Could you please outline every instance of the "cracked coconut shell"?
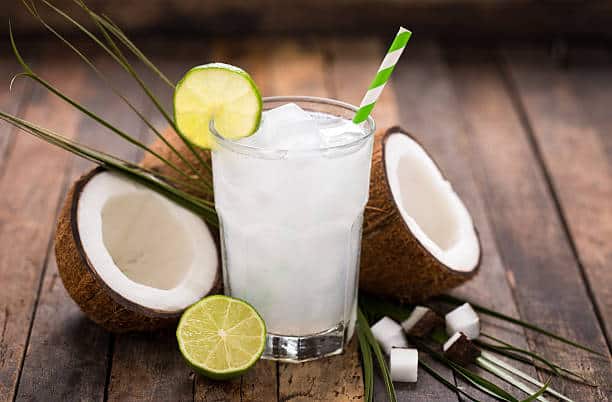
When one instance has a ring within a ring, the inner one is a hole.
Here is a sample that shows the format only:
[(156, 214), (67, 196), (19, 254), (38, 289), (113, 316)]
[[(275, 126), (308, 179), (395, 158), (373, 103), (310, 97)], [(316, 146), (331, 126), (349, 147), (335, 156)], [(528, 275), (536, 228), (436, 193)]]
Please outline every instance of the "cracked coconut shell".
[[(467, 268), (454, 269), (443, 262), (430, 251), (421, 237), (415, 234), (415, 229), (409, 225), (400, 210), (392, 192), (386, 162), (390, 137), (395, 135), (404, 136), (426, 152), (411, 135), (400, 127), (392, 127), (385, 131), (378, 133), (374, 144), (369, 201), (365, 211), (361, 256), (360, 289), (373, 294), (412, 303), (422, 301), (434, 295), (440, 294), (465, 282), (477, 273), (481, 259), (479, 240), (475, 229), (469, 220), (474, 233), (477, 250), (476, 262)], [(427, 155), (437, 170), (439, 173), (439, 168), (431, 157)]]

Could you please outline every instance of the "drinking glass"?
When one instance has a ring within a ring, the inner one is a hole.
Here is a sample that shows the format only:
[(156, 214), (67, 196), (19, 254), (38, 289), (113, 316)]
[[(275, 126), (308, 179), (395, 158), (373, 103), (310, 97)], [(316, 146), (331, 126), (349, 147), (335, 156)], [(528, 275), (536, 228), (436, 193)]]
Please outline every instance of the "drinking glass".
[[(359, 261), (363, 212), (368, 199), (374, 120), (370, 118), (360, 125), (362, 133), (343, 145), (293, 150), (250, 146), (238, 141), (226, 139), (210, 125), (217, 144), (212, 153), (215, 205), (220, 222), (224, 286), (226, 294), (246, 301), (256, 308), (266, 323), (268, 334), (263, 358), (292, 362), (300, 362), (341, 353), (353, 334), (356, 319)], [(308, 97), (270, 97), (263, 100), (264, 111), (292, 102), (311, 114), (321, 126), (336, 124), (339, 118), (352, 120), (357, 107), (332, 99)]]

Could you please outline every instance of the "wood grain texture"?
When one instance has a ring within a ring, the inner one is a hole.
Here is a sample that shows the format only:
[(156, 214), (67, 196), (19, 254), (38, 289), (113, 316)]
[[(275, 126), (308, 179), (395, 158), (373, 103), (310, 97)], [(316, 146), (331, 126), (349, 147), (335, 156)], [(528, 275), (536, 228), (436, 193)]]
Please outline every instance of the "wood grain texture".
[[(607, 348), (569, 243), (550, 192), (527, 133), (493, 58), (490, 54), (463, 49), (459, 54), (451, 54), (451, 72), (470, 135), (476, 178), (484, 192), (489, 219), (493, 226), (499, 250), (505, 266), (512, 271), (516, 284), (514, 290), (519, 311), (522, 318), (567, 337), (589, 345), (602, 353), (607, 353)], [(527, 333), (531, 348), (561, 364), (577, 371), (604, 388), (592, 388), (567, 381), (554, 382), (555, 388), (575, 399), (591, 401), (606, 401), (610, 375), (609, 356), (601, 358), (584, 353), (543, 336)]]
[[(0, 108), (3, 112), (15, 115), (20, 115), (29, 102), (33, 88), (33, 83), (26, 79), (16, 79), (13, 83), (12, 88), (9, 89), (12, 78), (22, 70), (14, 56), (7, 48), (0, 52)], [(16, 129), (3, 121), (0, 124), (0, 174), (3, 165), (14, 142)], [(38, 46), (36, 46), (31, 42), (19, 43), (29, 49), (33, 48), (35, 52)], [(36, 58), (32, 58), (28, 60), (32, 66), (36, 66)]]
[[(280, 401), (297, 401), (314, 400), (337, 401), (358, 401), (363, 399), (363, 387), (362, 372), (356, 342), (352, 342), (344, 354), (323, 360), (299, 364), (278, 363), (278, 397)], [(282, 41), (276, 44), (268, 54), (267, 69), (270, 75), (267, 80), (267, 94), (284, 95), (330, 96), (324, 55), (321, 49), (315, 41), (307, 39), (297, 42)]]
[[(200, 36), (208, 34), (266, 33), (270, 34), (315, 32), (328, 34), (337, 33), (345, 34), (382, 33), (392, 35), (395, 26), (408, 23), (414, 31), (429, 34), (444, 33), (453, 37), (481, 35), (511, 37), (531, 35), (535, 34), (553, 36), (576, 33), (588, 34), (597, 33), (609, 34), (612, 20), (610, 3), (602, 1), (576, 2), (572, 1), (557, 1), (554, 5), (534, 0), (510, 0), (498, 1), (474, 0), (412, 0), (408, 1), (386, 0), (371, 1), (365, 0), (296, 0), (289, 2), (270, 0), (245, 1), (241, 0), (208, 0), (204, 8), (200, 0), (149, 0), (145, 8), (137, 1), (107, 0), (90, 0), (87, 4), (100, 13), (109, 15), (122, 27), (129, 30), (148, 33), (161, 31), (196, 34)], [(4, 20), (11, 17), (16, 28), (21, 32), (36, 33), (41, 29), (34, 19), (26, 13), (20, 2), (6, 2), (6, 6), (0, 9), (0, 17)], [(48, 11), (49, 19), (61, 30), (74, 31), (73, 27), (59, 17)], [(53, 3), (64, 9), (76, 9), (70, 0), (57, 0)]]
[[(39, 396), (45, 397), (47, 390), (52, 389), (55, 397), (67, 400), (103, 400), (108, 361), (107, 353), (111, 337), (103, 330), (87, 319), (69, 297), (62, 285), (52, 251), (49, 256), (36, 314), (22, 372), (17, 400), (31, 400)], [(134, 116), (125, 112), (121, 103), (116, 102), (116, 98), (92, 72), (87, 72), (83, 81), (79, 96), (80, 100), (118, 125), (128, 129), (134, 127)], [(131, 146), (87, 117), (80, 114), (77, 137), (80, 142), (88, 144), (97, 149), (104, 150), (120, 157), (129, 159), (134, 153)], [(114, 82), (123, 88), (133, 90), (134, 86), (130, 86), (127, 77), (120, 75), (120, 69), (103, 60), (97, 60), (101, 68), (116, 77)], [(68, 177), (70, 183), (93, 167), (92, 163), (80, 158), (73, 158)], [(143, 103), (141, 98), (136, 104)]]
[[(373, 38), (357, 42), (350, 40), (334, 40), (325, 47), (329, 58), (331, 83), (334, 97), (358, 105), (366, 89), (375, 74), (386, 49), (381, 41)], [(398, 102), (396, 95), (399, 91), (412, 89), (406, 88), (394, 77), (387, 85), (376, 105), (373, 114), (378, 128), (376, 142), (374, 147), (375, 151), (380, 148), (380, 135), (389, 127), (398, 124), (404, 113), (404, 105)], [(395, 383), (398, 401), (421, 400), (432, 400), (449, 401), (458, 400), (456, 394), (441, 384), (423, 370), (419, 370), (419, 381), (415, 384), (409, 384)], [(386, 401), (386, 392), (381, 378), (377, 374), (375, 385), (375, 400)], [(428, 362), (452, 382), (452, 374), (445, 368), (433, 362)], [(406, 63), (405, 59), (400, 63)]]
[(210, 380), (201, 376), (196, 376), (194, 400), (204, 402), (219, 402), (242, 401), (264, 402), (277, 400), (277, 363), (272, 361), (260, 360), (257, 364), (241, 377), (227, 381), (218, 381)]
[[(108, 400), (156, 401), (161, 400), (192, 401), (194, 397), (194, 388), (195, 374), (185, 363), (178, 349), (174, 328), (155, 333), (119, 335), (114, 338), (113, 353), (108, 389)], [(194, 43), (175, 47), (173, 58), (169, 59), (164, 51), (169, 43), (162, 42), (144, 44), (143, 49), (159, 67), (163, 71), (175, 82), (192, 66), (201, 63), (201, 57), (205, 57), (208, 52), (205, 47)], [(172, 111), (172, 89), (155, 77), (144, 66), (140, 66), (139, 72), (167, 110)], [(167, 127), (167, 123), (148, 99), (141, 102), (147, 118), (160, 129)], [(144, 124), (134, 116), (129, 124), (132, 131), (145, 143), (153, 138), (154, 134), (147, 129)], [(144, 152), (130, 146), (132, 160), (138, 161)], [(133, 84), (128, 87), (128, 93), (141, 93), (142, 91)]]
[(196, 376), (195, 381), (195, 395), (194, 400), (201, 402), (226, 402), (241, 401), (241, 378), (219, 382), (208, 379), (202, 376)]
[(185, 364), (179, 352), (173, 328), (151, 333), (140, 333), (120, 335), (116, 336), (113, 352), (113, 358), (108, 388), (108, 401), (159, 401), (193, 401), (193, 373)]
[[(439, 46), (430, 42), (421, 41), (411, 44), (407, 59), (397, 67), (395, 78), (397, 102), (401, 111), (400, 122), (407, 129), (412, 132), (437, 161), (470, 212), (480, 237), (483, 255), (482, 266), (476, 277), (453, 292), (458, 296), (517, 318), (518, 313), (513, 297), (513, 282), (508, 280), (506, 268), (501, 260), (492, 229), (487, 216), (482, 194), (475, 180), (471, 165), (468, 139), (470, 132), (466, 129), (459, 105), (460, 101), (455, 94), (450, 73)], [(497, 321), (493, 322), (486, 320), (483, 316), (482, 330), (504, 339), (519, 347), (527, 347), (524, 333), (520, 330)], [(516, 389), (481, 370), (474, 368), (479, 373), (508, 391), (515, 393)], [(492, 400), (488, 396), (467, 385), (464, 381), (458, 380), (460, 384), (464, 385), (480, 400)], [(514, 361), (512, 364), (534, 375), (535, 371)]]
[[(277, 399), (277, 366), (276, 362), (261, 360), (254, 367), (241, 377), (227, 382), (221, 382), (209, 380), (201, 376), (196, 376), (194, 397), (196, 401), (273, 401)], [(261, 91), (265, 94), (266, 86), (270, 79), (265, 60), (264, 44), (259, 41), (248, 40), (238, 43), (234, 41), (217, 40), (211, 43), (210, 54), (212, 61), (224, 62), (240, 66), (251, 74)]]
[(207, 379), (201, 376), (196, 377), (195, 401), (208, 402), (219, 402), (242, 401), (262, 402), (277, 401), (277, 363), (273, 361), (261, 360), (242, 377), (227, 381), (216, 381)]
[[(0, 181), (0, 242), (5, 247), (0, 256), (0, 282), (3, 288), (0, 294), (0, 305), (2, 309), (2, 329), (0, 343), (0, 400), (12, 400), (30, 331), (30, 324), (36, 303), (42, 274), (49, 248), (49, 243), (54, 225), (54, 220), (62, 190), (66, 183), (66, 175), (70, 159), (70, 155), (26, 134), (19, 133), (5, 162)], [(45, 123), (49, 127), (60, 131), (69, 137), (76, 138), (78, 114), (60, 100), (50, 95), (43, 89), (39, 87), (34, 90), (32, 98), (24, 112), (26, 119)], [(78, 66), (65, 64), (62, 59), (66, 55), (56, 50), (45, 53), (39, 72), (51, 82), (62, 82), (66, 76), (72, 77), (63, 86), (69, 94), (77, 93), (82, 87), (84, 70)]]
[[(609, 249), (612, 143), (610, 55), (606, 49), (570, 50), (563, 70), (543, 49), (532, 46), (505, 48), (505, 67), (500, 70), (491, 54), (463, 49), (448, 53), (449, 65), (434, 43), (412, 42), (374, 112), (379, 128), (399, 123), (415, 134), (440, 163), (472, 213), (482, 239), (485, 257), (480, 275), (456, 292), (480, 303), (536, 323), (593, 346), (605, 354), (607, 349), (579, 269), (580, 262), (609, 335), (610, 329)], [(85, 319), (63, 290), (48, 250), (61, 193), (70, 179), (92, 165), (0, 124), (0, 379), (0, 400), (142, 400), (261, 401), (314, 399), (359, 400), (363, 391), (358, 355), (354, 342), (343, 356), (303, 365), (284, 365), (262, 360), (242, 378), (227, 382), (214, 382), (193, 374), (177, 352), (173, 331), (112, 337)], [(215, 40), (212, 56), (194, 41), (169, 51), (172, 41), (138, 41), (172, 79), (178, 79), (189, 67), (215, 59), (242, 66), (253, 75), (264, 95), (298, 94), (330, 96), (358, 104), (383, 55), (385, 44), (373, 38), (294, 41), (270, 37), (236, 40)], [(0, 110), (18, 113), (87, 142), (131, 158), (140, 155), (42, 90), (19, 81), (10, 95), (0, 86)], [(555, 387), (579, 400), (602, 401), (611, 399), (609, 358), (597, 358), (535, 334), (511, 331), (487, 320), (483, 327), (519, 345), (524, 345), (580, 372), (602, 386), (598, 390), (563, 381), (554, 383)], [(39, 72), (125, 128), (137, 131), (140, 138), (152, 138), (88, 73), (64, 53), (51, 46), (41, 56)], [(399, 400), (458, 401), (459, 397), (419, 369), (418, 384), (396, 384)], [(0, 54), (0, 79), (7, 79), (18, 69)], [(166, 125), (138, 95), (134, 98), (161, 128)], [(167, 105), (172, 101), (166, 86), (151, 80)], [(376, 400), (386, 401), (381, 379), (376, 377)], [(136, 92), (126, 79), (117, 77), (117, 83), (133, 96)], [(440, 366), (436, 366), (450, 380), (453, 375)], [(38, 53), (32, 44), (27, 53)], [(469, 389), (481, 401), (485, 397)]]
[(540, 152), (585, 273), (608, 338), (608, 347), (612, 336), (612, 292), (609, 269), (612, 258), (612, 179), (612, 156), (606, 142), (612, 145), (612, 117), (609, 106), (612, 102), (612, 60), (608, 49), (573, 50), (569, 55), (568, 65), (564, 68), (560, 61), (556, 61), (542, 48), (515, 47), (505, 50), (504, 56), (511, 78), (530, 124)]
[(275, 361), (261, 360), (241, 378), (241, 401), (265, 402), (269, 401), (273, 401), (277, 399), (278, 378), (278, 365)]
[(364, 401), (362, 372), (356, 337), (354, 337), (343, 354), (316, 361), (299, 364), (279, 364), (279, 401), (283, 402), (330, 401)]

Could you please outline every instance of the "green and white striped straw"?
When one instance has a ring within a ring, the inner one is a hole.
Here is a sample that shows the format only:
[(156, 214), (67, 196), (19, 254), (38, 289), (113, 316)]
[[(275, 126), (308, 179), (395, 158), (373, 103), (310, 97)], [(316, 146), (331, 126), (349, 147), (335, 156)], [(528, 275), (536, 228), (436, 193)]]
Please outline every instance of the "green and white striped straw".
[(376, 75), (368, 89), (368, 90), (361, 102), (360, 106), (355, 115), (353, 122), (358, 124), (366, 120), (372, 111), (396, 64), (403, 52), (411, 36), (412, 32), (402, 27), (401, 26), (384, 58), (378, 70)]

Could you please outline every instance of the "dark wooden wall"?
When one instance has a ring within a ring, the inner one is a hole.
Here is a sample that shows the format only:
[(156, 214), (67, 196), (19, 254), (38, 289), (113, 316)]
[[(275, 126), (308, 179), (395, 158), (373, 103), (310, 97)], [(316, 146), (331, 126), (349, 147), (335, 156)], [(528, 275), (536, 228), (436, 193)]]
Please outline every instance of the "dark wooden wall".
[[(174, 32), (205, 34), (276, 33), (300, 33), (304, 32), (360, 34), (369, 33), (387, 33), (404, 24), (417, 32), (455, 37), (510, 37), (514, 38), (612, 35), (612, 2), (588, 0), (288, 0), (89, 0), (88, 4), (97, 11), (108, 14), (122, 27), (132, 31), (147, 32)], [(0, 20), (5, 21), (10, 17), (17, 31), (28, 33), (40, 32), (40, 25), (27, 14), (20, 0), (4, 0), (0, 12)], [(60, 29), (69, 30), (67, 23), (52, 13), (47, 13)], [(73, 0), (51, 0), (62, 9), (74, 7)]]

